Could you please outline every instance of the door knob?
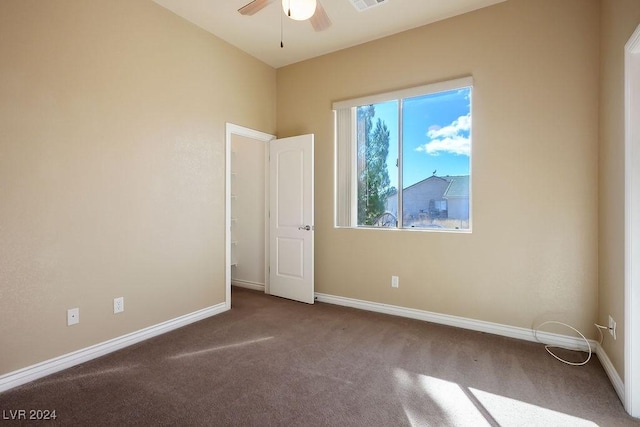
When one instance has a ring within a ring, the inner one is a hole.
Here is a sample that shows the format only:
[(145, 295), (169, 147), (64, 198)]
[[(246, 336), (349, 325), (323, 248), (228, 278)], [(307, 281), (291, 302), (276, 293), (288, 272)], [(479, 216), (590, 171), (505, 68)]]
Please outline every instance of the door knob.
[(300, 230), (304, 230), (309, 231), (311, 230), (311, 226), (309, 225), (305, 225), (307, 226), (301, 226), (297, 228)]

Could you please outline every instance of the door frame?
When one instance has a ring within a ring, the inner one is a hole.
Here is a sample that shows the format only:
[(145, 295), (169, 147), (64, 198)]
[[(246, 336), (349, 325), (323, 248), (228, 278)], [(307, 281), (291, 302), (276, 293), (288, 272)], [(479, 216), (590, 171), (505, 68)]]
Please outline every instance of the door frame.
[(640, 76), (640, 24), (624, 47), (624, 93), (625, 126), (624, 130), (625, 172), (625, 208), (624, 233), (625, 239), (624, 262), (624, 329), (624, 407), (632, 417), (640, 417), (640, 309), (640, 260), (638, 256), (640, 252), (640, 199), (638, 195), (640, 188), (640, 122), (631, 118), (640, 116)]
[(625, 46), (625, 197), (625, 273), (624, 308), (625, 312), (624, 355), (624, 381), (625, 385), (624, 404), (626, 410), (632, 417), (640, 417), (640, 308), (640, 243), (640, 179), (640, 123), (631, 119), (640, 115), (640, 98), (638, 94), (640, 88), (640, 27), (639, 25)]
[[(228, 122), (225, 125), (225, 302), (227, 310), (231, 308), (231, 140), (233, 135), (241, 136), (253, 139), (258, 141), (264, 143), (265, 157), (265, 212), (269, 212), (268, 206), (269, 202), (269, 171), (268, 167), (269, 163), (268, 153), (269, 143), (276, 136)], [(269, 218), (267, 213), (265, 220), (265, 293), (269, 293), (269, 278), (268, 271), (270, 258), (268, 245), (269, 243)]]

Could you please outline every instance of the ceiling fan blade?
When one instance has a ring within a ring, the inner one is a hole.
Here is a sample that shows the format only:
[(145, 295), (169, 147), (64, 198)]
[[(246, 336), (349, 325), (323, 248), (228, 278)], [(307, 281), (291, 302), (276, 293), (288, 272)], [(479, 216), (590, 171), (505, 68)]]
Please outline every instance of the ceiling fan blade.
[(310, 21), (315, 31), (322, 31), (330, 27), (332, 23), (326, 12), (322, 6), (321, 2), (317, 0), (316, 10), (314, 14), (310, 19)]
[(258, 12), (275, 0), (254, 0), (239, 9), (238, 8), (238, 12), (243, 15), (252, 15)]

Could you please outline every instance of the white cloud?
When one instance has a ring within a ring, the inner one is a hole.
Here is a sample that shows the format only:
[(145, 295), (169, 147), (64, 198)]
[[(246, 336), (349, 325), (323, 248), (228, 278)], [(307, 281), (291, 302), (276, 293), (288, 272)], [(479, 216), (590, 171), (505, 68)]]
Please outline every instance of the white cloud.
[(431, 129), (427, 132), (427, 136), (432, 139), (440, 138), (444, 138), (456, 136), (463, 132), (469, 132), (471, 125), (471, 118), (469, 114), (465, 116), (460, 116), (458, 119), (453, 121), (450, 125), (437, 129)]
[(471, 116), (468, 114), (453, 121), (450, 125), (442, 127), (434, 126), (430, 127), (427, 133), (427, 137), (432, 141), (418, 147), (415, 151), (424, 152), (430, 155), (436, 156), (443, 152), (459, 155), (470, 156), (470, 139), (468, 135), (471, 128)]
[(463, 155), (470, 156), (470, 139), (465, 137), (454, 137), (452, 138), (437, 139), (423, 145), (419, 146), (416, 150), (421, 152), (425, 152), (430, 155), (436, 156), (440, 154), (440, 152), (445, 152), (458, 155)]

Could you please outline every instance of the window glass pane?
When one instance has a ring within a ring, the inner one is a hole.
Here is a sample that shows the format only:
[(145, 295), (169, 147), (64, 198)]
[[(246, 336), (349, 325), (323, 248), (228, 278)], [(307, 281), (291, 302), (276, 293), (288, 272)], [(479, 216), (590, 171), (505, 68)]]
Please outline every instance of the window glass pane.
[(469, 230), (469, 203), (471, 132), (471, 87), (458, 89), (405, 99), (403, 103), (402, 144), (402, 215), (403, 227), (409, 228), (456, 229)]
[(393, 198), (396, 193), (398, 178), (397, 160), (398, 134), (398, 100), (383, 103), (357, 107), (357, 127), (356, 131), (357, 157), (357, 192), (358, 226), (395, 227), (397, 214), (397, 195)]

